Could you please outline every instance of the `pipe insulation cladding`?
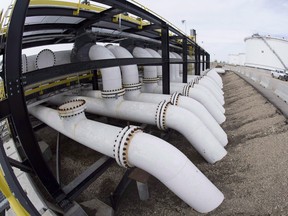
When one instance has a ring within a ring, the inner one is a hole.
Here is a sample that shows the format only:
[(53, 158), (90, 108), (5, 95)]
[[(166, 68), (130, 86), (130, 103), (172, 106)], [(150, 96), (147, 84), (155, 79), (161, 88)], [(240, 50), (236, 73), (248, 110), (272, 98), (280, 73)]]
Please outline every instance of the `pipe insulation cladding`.
[(227, 152), (215, 137), (206, 127), (197, 116), (182, 108), (174, 106), (164, 101), (158, 104), (129, 101), (123, 100), (123, 96), (116, 99), (101, 99), (79, 96), (55, 96), (49, 101), (54, 104), (60, 104), (64, 101), (75, 100), (85, 100), (87, 105), (86, 111), (94, 114), (132, 121), (154, 125), (156, 125), (159, 129), (164, 130), (168, 128), (174, 129), (186, 137), (186, 138), (196, 150), (206, 161), (212, 164), (222, 159), (227, 153)]
[[(139, 77), (137, 65), (126, 65), (124, 66), (120, 66), (122, 74), (123, 85), (126, 91), (124, 97), (127, 100), (143, 102), (155, 103), (159, 103), (164, 100), (169, 101), (174, 105), (184, 108), (188, 110), (198, 116), (205, 125), (213, 134), (224, 147), (228, 142), (227, 136), (223, 129), (219, 126), (217, 122), (203, 105), (197, 101), (191, 98), (183, 96), (179, 93), (175, 93), (171, 95), (144, 93), (140, 92)], [(117, 58), (133, 58), (132, 54), (126, 49), (120, 46), (111, 46), (113, 45), (107, 47), (113, 54)], [(81, 95), (96, 97), (100, 94), (94, 91), (90, 91), (85, 93)], [(150, 49), (145, 49), (149, 52), (159, 54), (155, 51)], [(162, 69), (160, 75), (162, 77)], [(158, 66), (156, 65), (158, 73)], [(159, 78), (159, 72), (158, 75)]]
[(29, 108), (29, 113), (51, 127), (68, 137), (96, 151), (111, 157), (115, 158), (119, 165), (127, 168), (135, 166), (143, 169), (157, 178), (180, 198), (197, 211), (201, 213), (207, 213), (218, 207), (222, 203), (224, 196), (201, 172), (186, 156), (177, 149), (165, 141), (151, 135), (145, 133), (137, 127), (133, 126), (122, 128), (117, 127), (93, 121), (87, 119), (84, 113), (85, 105), (85, 100), (72, 100), (58, 107), (58, 111), (41, 105)]
[[(197, 100), (198, 101), (203, 104), (206, 108), (212, 115), (217, 121), (220, 124), (224, 122), (226, 118), (223, 114), (225, 111), (221, 104), (214, 96), (209, 90), (197, 83), (193, 85), (183, 83), (171, 82), (170, 85), (170, 93), (172, 94), (176, 92), (179, 92), (186, 96), (190, 97)], [(153, 56), (150, 54), (151, 50), (150, 52), (145, 49), (139, 47), (135, 47), (133, 51), (133, 55), (140, 58), (147, 57), (153, 57), (157, 55), (157, 54), (153, 52)], [(162, 93), (162, 86), (154, 83), (149, 85), (149, 87), (144, 81), (144, 87), (141, 89), (145, 92), (152, 93)], [(205, 95), (205, 97), (200, 97), (201, 99), (200, 101), (198, 96), (194, 97), (197, 93), (198, 95), (200, 91), (194, 90), (194, 88), (200, 88), (201, 90), (201, 96)], [(184, 93), (184, 90), (189, 88), (186, 86), (190, 86), (189, 91), (189, 92), (185, 91)], [(153, 70), (157, 71), (156, 66), (149, 66), (149, 68), (154, 67), (155, 69)], [(171, 67), (170, 73), (173, 72), (173, 67)], [(145, 66), (144, 68), (144, 76), (145, 74)], [(195, 91), (193, 93), (189, 94), (189, 93), (193, 91)], [(160, 56), (159, 52), (158, 54), (158, 58)], [(220, 109), (219, 111), (216, 109)], [(219, 113), (222, 112), (221, 114)]]

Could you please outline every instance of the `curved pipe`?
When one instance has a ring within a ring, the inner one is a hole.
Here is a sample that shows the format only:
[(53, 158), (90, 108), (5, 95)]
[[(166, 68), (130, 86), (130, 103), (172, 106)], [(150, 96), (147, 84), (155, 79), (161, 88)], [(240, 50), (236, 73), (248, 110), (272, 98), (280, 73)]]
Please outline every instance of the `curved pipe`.
[[(225, 132), (217, 122), (202, 104), (197, 101), (192, 99), (192, 98), (182, 96), (178, 94), (176, 97), (168, 95), (157, 94), (149, 93), (139, 93), (134, 95), (133, 101), (143, 102), (156, 103), (156, 104), (164, 100), (169, 101), (174, 105), (177, 106), (181, 107), (189, 111), (198, 117), (205, 125), (215, 137), (219, 142), (222, 146), (226, 146), (228, 144), (228, 140), (227, 135)], [(82, 90), (81, 95), (89, 97), (101, 99), (101, 95), (100, 91), (83, 91)]]
[(203, 79), (203, 78), (198, 81), (200, 85), (204, 86), (205, 88), (209, 90), (211, 94), (215, 97), (220, 104), (221, 105), (223, 106), (225, 103), (224, 98), (221, 92), (216, 88), (212, 85), (211, 86), (211, 81), (210, 83), (207, 79)]
[[(189, 84), (177, 83), (171, 83), (170, 88), (170, 93), (178, 92), (182, 92), (182, 94), (186, 96), (191, 97), (196, 100), (203, 104), (210, 113), (212, 114), (211, 111), (213, 108), (218, 110), (223, 114), (225, 113), (225, 109), (223, 107), (218, 101), (210, 92), (209, 90), (202, 86), (194, 83)], [(205, 97), (200, 101), (194, 97), (192, 96), (195, 94), (187, 94), (187, 92), (185, 89), (187, 89), (187, 86), (190, 86), (189, 91), (190, 92), (197, 92), (197, 94), (205, 95)], [(211, 101), (209, 102), (211, 103), (207, 102), (205, 98), (206, 98)], [(161, 89), (159, 88), (155, 90), (161, 91)], [(209, 104), (211, 104), (211, 106), (209, 105), (209, 109), (206, 105), (208, 105)], [(186, 92), (185, 94), (184, 89)], [(200, 92), (201, 90), (201, 94)]]
[[(182, 108), (174, 106), (166, 102), (162, 102), (158, 104), (136, 102), (134, 101), (125, 101), (122, 97), (117, 99), (107, 99), (109, 100), (78, 96), (74, 97), (68, 96), (57, 96), (49, 101), (55, 104), (60, 104), (64, 101), (71, 100), (85, 100), (87, 105), (87, 112), (110, 117), (154, 125), (163, 130), (171, 128), (179, 132), (186, 137), (186, 138), (191, 144), (206, 161), (212, 164), (222, 159), (227, 153), (223, 147), (210, 131), (206, 127), (199, 118), (190, 112)], [(185, 123), (189, 122), (189, 124)]]
[(51, 127), (80, 143), (92, 149), (111, 157), (115, 158), (118, 163), (125, 167), (129, 167), (136, 166), (146, 171), (156, 177), (180, 198), (197, 211), (202, 213), (206, 213), (218, 207), (222, 202), (224, 198), (223, 194), (204, 176), (186, 156), (177, 149), (168, 143), (160, 139), (144, 133), (138, 128), (133, 126), (122, 129), (118, 127), (108, 125), (96, 122), (86, 119), (84, 112), (72, 117), (59, 117), (58, 111), (39, 105), (29, 109), (30, 113)]
[[(179, 69), (177, 65), (175, 64), (170, 64), (170, 81), (176, 81), (169, 84), (171, 84), (170, 86), (174, 84), (174, 83), (179, 84), (176, 82), (180, 82), (183, 80), (182, 79), (179, 74)], [(151, 53), (150, 55), (151, 50), (150, 52), (145, 49), (139, 47), (135, 47), (133, 51), (133, 55), (136, 57), (142, 58), (145, 57), (152, 57)], [(143, 91), (149, 93), (162, 93), (162, 86), (158, 85), (154, 85), (153, 88), (149, 88), (147, 91), (147, 89), (144, 82), (144, 86)], [(221, 104), (224, 101), (220, 100), (220, 102), (215, 98), (213, 94), (209, 92), (210, 93), (209, 95), (214, 102), (218, 104), (217, 105), (222, 112), (224, 113), (224, 110)], [(170, 52), (169, 54), (170, 58), (177, 58)], [(179, 83), (183, 87), (187, 84)], [(171, 91), (171, 86), (170, 88), (170, 93), (175, 93)], [(161, 57), (159, 53), (158, 52), (158, 57)], [(157, 55), (155, 52), (153, 57)], [(154, 66), (155, 70), (156, 70), (156, 66)], [(202, 86), (204, 87), (202, 89), (207, 87)], [(144, 72), (145, 74), (145, 70), (144, 68)], [(209, 90), (206, 91), (206, 92), (207, 93)], [(180, 91), (177, 92), (181, 92), (181, 89)], [(149, 66), (152, 67), (154, 67), (153, 66)], [(199, 84), (195, 85), (196, 86)], [(178, 73), (178, 77), (177, 75)]]
[(223, 85), (222, 80), (220, 76), (216, 71), (215, 68), (211, 69), (207, 74), (207, 76), (208, 76), (215, 80), (221, 89), (222, 87), (223, 89)]
[[(131, 86), (136, 83), (139, 83), (138, 73), (138, 69), (136, 65), (129, 65), (125, 66), (121, 66), (123, 82), (124, 88), (126, 85), (126, 92), (124, 96), (125, 99), (135, 101), (143, 102), (158, 103), (165, 100), (171, 102), (172, 104), (186, 109), (193, 113), (201, 119), (205, 125), (212, 133), (216, 137), (220, 143), (224, 146), (228, 143), (227, 136), (223, 129), (219, 126), (217, 122), (202, 104), (195, 100), (191, 98), (182, 96), (179, 94), (175, 97), (173, 96), (160, 94), (142, 93), (137, 88), (131, 89)], [(109, 46), (108, 49), (113, 53), (116, 58), (131, 58), (133, 57), (129, 51), (122, 47), (118, 46)], [(82, 95), (93, 97), (101, 98), (101, 95), (95, 91), (89, 91)], [(151, 49), (145, 49), (156, 56), (160, 55), (155, 51)], [(162, 68), (160, 73), (162, 75)], [(174, 98), (174, 101), (171, 100)]]

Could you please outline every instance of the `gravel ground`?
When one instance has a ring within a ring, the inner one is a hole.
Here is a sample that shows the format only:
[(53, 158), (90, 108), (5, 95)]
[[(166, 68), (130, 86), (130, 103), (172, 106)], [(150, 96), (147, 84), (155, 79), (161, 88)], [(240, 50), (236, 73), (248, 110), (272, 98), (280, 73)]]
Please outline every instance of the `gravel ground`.
[[(206, 163), (193, 149), (186, 139), (180, 134), (174, 131), (171, 132), (168, 142), (174, 145), (184, 153), (224, 194), (225, 200), (218, 208), (207, 215), (288, 215), (288, 174), (287, 170), (288, 158), (288, 122), (271, 104), (243, 80), (233, 73), (228, 71), (223, 77), (225, 97), (226, 121), (222, 126), (228, 135), (229, 141), (227, 148), (228, 153), (225, 158), (213, 165)], [(135, 184), (131, 184), (122, 199), (116, 215), (122, 216), (149, 215), (164, 215), (170, 216), (185, 215), (189, 216), (202, 215), (192, 209), (164, 186), (163, 184), (153, 177), (149, 178), (150, 199), (146, 201), (139, 200)], [(78, 175), (99, 158), (101, 155), (66, 138), (62, 138), (62, 181), (65, 185)], [(113, 192), (125, 170), (114, 164), (99, 178), (76, 199), (79, 203), (97, 198), (109, 205), (109, 195)], [(39, 131), (38, 135), (50, 145), (53, 153), (55, 152), (56, 133), (51, 129), (47, 128)], [(53, 169), (55, 162), (54, 157), (49, 163)], [(149, 128), (152, 132), (160, 134), (153, 127)], [(96, 215), (94, 211), (89, 211), (91, 215)], [(101, 118), (105, 123), (108, 119)], [(112, 119), (108, 123), (115, 123)]]

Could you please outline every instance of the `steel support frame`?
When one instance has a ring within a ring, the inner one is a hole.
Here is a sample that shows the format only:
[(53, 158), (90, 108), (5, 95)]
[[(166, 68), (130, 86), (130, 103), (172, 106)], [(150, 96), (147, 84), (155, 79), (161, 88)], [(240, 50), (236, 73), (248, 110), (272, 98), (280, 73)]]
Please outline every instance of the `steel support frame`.
[(200, 75), (200, 48), (201, 47), (197, 46), (195, 48), (195, 75)]
[[(5, 85), (7, 94), (7, 100), (9, 105), (11, 117), (11, 124), (16, 133), (17, 138), (22, 147), (33, 170), (40, 180), (43, 185), (51, 196), (62, 208), (66, 209), (68, 205), (65, 195), (45, 161), (43, 157), (39, 146), (33, 131), (28, 114), (23, 89), (21, 82), (21, 75), (22, 71), (21, 66), (22, 39), (26, 12), (29, 4), (29, 0), (17, 0), (14, 7), (8, 31), (5, 52), (6, 50), (4, 66), (6, 75)], [(65, 206), (60, 204), (65, 203)]]
[(206, 52), (206, 69), (210, 69), (210, 54)]
[(67, 75), (88, 70), (95, 70), (97, 69), (118, 66), (135, 64), (142, 65), (160, 65), (162, 62), (161, 58), (126, 58), (124, 59), (109, 59), (109, 61), (105, 60), (99, 60), (80, 62), (73, 63), (45, 68), (35, 71), (30, 72), (25, 74), (21, 76), (22, 83), (24, 86), (32, 84), (41, 81), (50, 79), (59, 76)]
[(187, 83), (188, 67), (187, 57), (188, 53), (187, 38), (183, 38), (182, 40), (183, 54), (183, 68), (182, 81), (183, 83)]
[(202, 70), (203, 72), (206, 68), (205, 67), (206, 60), (205, 59), (206, 56), (204, 51), (202, 51)]
[(14, 173), (8, 159), (7, 155), (6, 155), (2, 140), (0, 138), (0, 163), (4, 173), (6, 181), (9, 183), (10, 190), (12, 191), (26, 211), (30, 213), (29, 214), (34, 216), (35, 215), (40, 215), (37, 210), (31, 202), (22, 188), (17, 179), (17, 178)]
[(170, 94), (170, 69), (169, 50), (169, 28), (166, 23), (163, 23), (162, 26), (161, 30), (162, 52), (162, 93), (165, 94)]

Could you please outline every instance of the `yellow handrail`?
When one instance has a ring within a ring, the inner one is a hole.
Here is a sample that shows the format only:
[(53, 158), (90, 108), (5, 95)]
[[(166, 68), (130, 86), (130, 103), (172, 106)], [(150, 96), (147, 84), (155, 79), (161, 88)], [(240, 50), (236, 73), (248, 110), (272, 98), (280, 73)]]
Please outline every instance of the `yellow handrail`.
[(17, 216), (28, 216), (30, 215), (24, 208), (16, 198), (11, 191), (7, 182), (4, 176), (2, 169), (0, 167), (0, 188), (3, 195), (5, 196), (9, 203), (11, 208), (13, 209)]

